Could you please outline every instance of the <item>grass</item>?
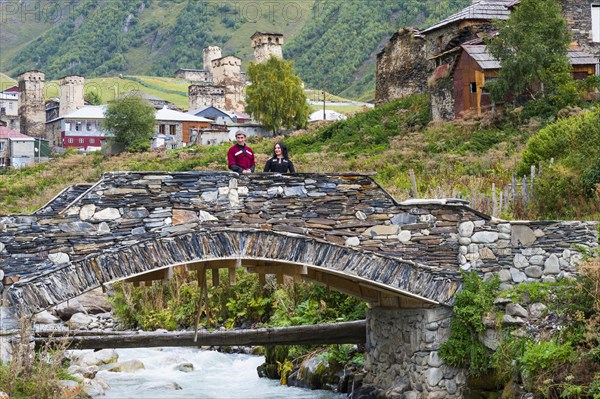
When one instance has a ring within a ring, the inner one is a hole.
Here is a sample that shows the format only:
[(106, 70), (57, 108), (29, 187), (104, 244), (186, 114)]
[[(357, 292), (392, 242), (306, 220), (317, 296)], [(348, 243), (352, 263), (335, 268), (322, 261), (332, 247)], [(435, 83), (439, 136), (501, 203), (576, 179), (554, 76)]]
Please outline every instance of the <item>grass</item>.
[(0, 73), (0, 90), (4, 90), (10, 87), (11, 87), (17, 83), (16, 80), (15, 80), (8, 76), (2, 73)]

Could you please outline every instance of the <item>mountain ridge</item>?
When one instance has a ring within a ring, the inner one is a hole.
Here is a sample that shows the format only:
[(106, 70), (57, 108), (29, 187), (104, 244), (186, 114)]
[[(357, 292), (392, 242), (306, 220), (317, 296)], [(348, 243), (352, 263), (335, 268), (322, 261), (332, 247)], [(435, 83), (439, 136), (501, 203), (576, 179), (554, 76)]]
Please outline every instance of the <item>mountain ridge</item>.
[[(27, 70), (36, 69), (44, 71), (49, 79), (56, 79), (69, 74), (78, 74), (91, 77), (125, 74), (171, 77), (178, 68), (202, 68), (202, 49), (209, 45), (217, 45), (223, 48), (223, 55), (236, 55), (242, 59), (243, 68), (254, 59), (249, 37), (257, 30), (285, 33), (284, 56), (295, 61), (295, 70), (308, 86), (354, 98), (369, 95), (374, 91), (375, 54), (393, 32), (403, 25), (424, 26), (459, 9), (470, 1), (428, 0), (404, 0), (400, 2), (385, 0), (310, 0), (295, 2), (259, 0), (253, 2), (176, 0), (82, 0), (72, 4), (66, 0), (57, 0), (52, 3), (62, 12), (57, 20), (20, 21), (19, 15), (5, 15), (7, 21), (0, 30), (0, 70), (13, 77)], [(46, 5), (48, 0), (33, 0), (29, 8)]]

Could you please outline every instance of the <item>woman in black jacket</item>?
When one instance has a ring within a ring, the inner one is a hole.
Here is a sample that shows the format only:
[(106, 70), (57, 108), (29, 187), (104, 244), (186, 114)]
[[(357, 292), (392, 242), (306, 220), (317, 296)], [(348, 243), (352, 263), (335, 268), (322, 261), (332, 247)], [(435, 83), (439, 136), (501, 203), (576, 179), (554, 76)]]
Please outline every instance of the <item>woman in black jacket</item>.
[(288, 152), (287, 148), (283, 142), (279, 142), (274, 145), (273, 157), (268, 160), (265, 165), (264, 172), (289, 173), (295, 173), (295, 169), (293, 163), (288, 157)]

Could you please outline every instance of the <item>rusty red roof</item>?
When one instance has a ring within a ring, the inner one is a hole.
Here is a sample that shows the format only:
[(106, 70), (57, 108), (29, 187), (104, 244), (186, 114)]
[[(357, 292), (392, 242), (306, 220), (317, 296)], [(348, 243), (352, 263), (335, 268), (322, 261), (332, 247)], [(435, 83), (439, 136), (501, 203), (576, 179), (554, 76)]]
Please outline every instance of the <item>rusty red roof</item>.
[(24, 139), (34, 140), (34, 138), (20, 133), (20, 132), (8, 128), (3, 126), (0, 126), (0, 139), (15, 139), (26, 140)]

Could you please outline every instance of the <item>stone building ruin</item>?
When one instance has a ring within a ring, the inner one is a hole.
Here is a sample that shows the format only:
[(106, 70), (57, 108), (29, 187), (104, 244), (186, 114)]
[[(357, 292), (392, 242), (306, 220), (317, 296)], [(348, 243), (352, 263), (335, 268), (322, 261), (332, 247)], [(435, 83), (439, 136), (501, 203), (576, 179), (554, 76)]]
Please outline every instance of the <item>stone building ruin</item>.
[(245, 105), (243, 92), (245, 83), (241, 71), (241, 59), (234, 56), (228, 56), (222, 57), (222, 52), (220, 47), (214, 46), (210, 46), (203, 49), (203, 61), (204, 69), (200, 70), (194, 70), (190, 69), (177, 71), (175, 77), (186, 79), (193, 83), (188, 87), (189, 109), (192, 110), (208, 106), (211, 106), (224, 109), (228, 111), (236, 111), (243, 112)]
[(255, 63), (261, 63), (268, 60), (271, 55), (281, 59), (283, 58), (282, 47), (284, 43), (284, 35), (279, 33), (256, 32), (251, 36), (252, 46), (254, 50)]
[(190, 85), (188, 89), (189, 109), (192, 110), (213, 106), (220, 109), (225, 109), (225, 86), (194, 84), (196, 85)]
[[(203, 49), (203, 69), (180, 69), (175, 73), (175, 77), (185, 79), (192, 83), (188, 89), (189, 106), (190, 110), (211, 106), (229, 111), (243, 112), (245, 107), (244, 94), (244, 88), (246, 81), (244, 74), (241, 70), (241, 58), (232, 55), (222, 56), (222, 49), (217, 46), (209, 46)], [(283, 34), (275, 33), (256, 32), (251, 37), (255, 60), (256, 64), (265, 61), (272, 55), (283, 59), (282, 47), (284, 40)]]
[[(483, 39), (495, 31), (493, 20), (506, 20), (520, 1), (510, 0), (480, 0), (426, 29), (402, 28), (395, 33), (377, 56), (375, 104), (380, 105), (417, 93), (429, 93), (431, 101), (431, 111), (433, 120), (449, 120), (462, 117), (464, 112), (481, 112), (494, 106), (485, 87), (485, 82), (495, 78), (500, 70), (500, 63), (488, 53)], [(571, 63), (573, 77), (578, 80), (598, 73), (598, 59), (600, 52), (600, 5), (597, 0), (560, 0), (564, 16), (574, 40), (568, 54)]]

